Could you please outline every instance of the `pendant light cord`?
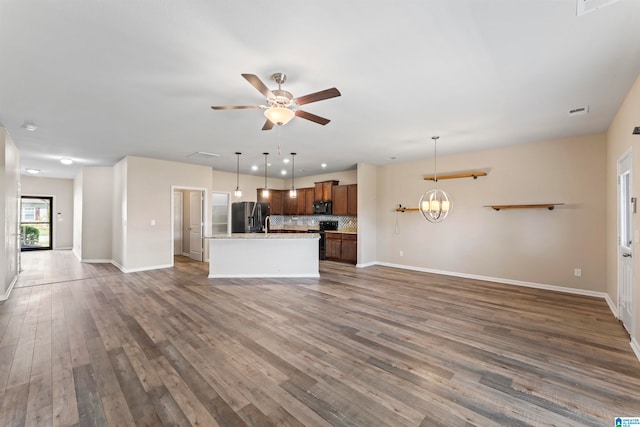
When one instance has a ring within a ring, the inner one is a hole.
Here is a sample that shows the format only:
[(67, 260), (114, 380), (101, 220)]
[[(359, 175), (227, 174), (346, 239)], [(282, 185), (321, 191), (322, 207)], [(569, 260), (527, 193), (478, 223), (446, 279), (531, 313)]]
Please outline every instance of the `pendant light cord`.
[(437, 141), (439, 138), (439, 136), (435, 136), (431, 138), (434, 140), (434, 181), (435, 185), (434, 188), (437, 189)]

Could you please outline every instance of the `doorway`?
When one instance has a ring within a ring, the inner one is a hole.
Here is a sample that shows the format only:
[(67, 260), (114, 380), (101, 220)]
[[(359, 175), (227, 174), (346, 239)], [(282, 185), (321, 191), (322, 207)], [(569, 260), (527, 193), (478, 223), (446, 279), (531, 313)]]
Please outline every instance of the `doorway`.
[(20, 228), (21, 232), (20, 237), (21, 247), (21, 251), (44, 250), (51, 250), (53, 243), (53, 221), (52, 219), (53, 197), (31, 196), (21, 196), (20, 221)]
[(204, 223), (205, 201), (206, 194), (204, 189), (180, 187), (172, 187), (172, 251), (174, 256), (178, 255), (187, 256), (193, 260), (201, 262), (204, 261), (204, 235), (205, 227)]
[(635, 198), (632, 198), (632, 151), (630, 150), (618, 160), (618, 196), (617, 198), (618, 236), (618, 307), (620, 320), (627, 331), (633, 335), (633, 260), (632, 261), (633, 253), (632, 249), (633, 243), (633, 215), (635, 208)]

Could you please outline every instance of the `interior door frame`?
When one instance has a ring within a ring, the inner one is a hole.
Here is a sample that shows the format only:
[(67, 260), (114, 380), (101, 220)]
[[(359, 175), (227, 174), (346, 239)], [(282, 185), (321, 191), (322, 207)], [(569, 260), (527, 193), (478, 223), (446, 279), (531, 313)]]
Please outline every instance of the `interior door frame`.
[[(633, 336), (633, 328), (635, 320), (634, 315), (635, 308), (633, 305), (633, 287), (635, 272), (633, 258), (630, 262), (630, 292), (631, 292), (629, 304), (631, 304), (629, 308), (630, 315), (629, 324), (624, 322), (621, 304), (622, 301), (624, 268), (623, 265), (621, 244), (623, 236), (621, 234), (621, 205), (622, 205), (620, 188), (621, 184), (620, 177), (622, 172), (621, 167), (624, 160), (629, 158), (629, 197), (633, 196), (633, 151), (631, 146), (617, 161), (616, 174), (616, 234), (617, 278), (617, 293), (618, 317), (624, 327), (631, 336)], [(631, 233), (631, 240), (628, 244), (628, 249), (633, 257), (633, 241), (636, 237)], [(629, 225), (630, 230), (634, 230), (633, 221), (634, 211), (632, 210), (629, 216)], [(627, 202), (631, 205), (631, 199)]]
[(20, 240), (20, 252), (34, 251), (45, 250), (54, 250), (54, 237), (55, 233), (54, 226), (55, 197), (52, 195), (44, 195), (22, 194), (20, 197), (20, 202), (18, 214), (19, 225), (20, 233), (22, 229), (22, 201), (25, 199), (47, 199), (50, 201), (49, 206), (49, 247), (44, 247), (22, 248), (21, 239)]
[(171, 221), (171, 234), (170, 238), (171, 260), (171, 266), (174, 266), (174, 231), (173, 226), (175, 218), (174, 217), (174, 200), (173, 193), (176, 191), (180, 191), (184, 190), (189, 191), (200, 191), (202, 195), (201, 203), (202, 213), (202, 238), (203, 258), (203, 262), (208, 262), (208, 247), (204, 243), (205, 237), (208, 230), (206, 218), (208, 214), (208, 210), (207, 206), (209, 198), (208, 189), (203, 187), (193, 187), (172, 185), (169, 197), (171, 201), (170, 211)]

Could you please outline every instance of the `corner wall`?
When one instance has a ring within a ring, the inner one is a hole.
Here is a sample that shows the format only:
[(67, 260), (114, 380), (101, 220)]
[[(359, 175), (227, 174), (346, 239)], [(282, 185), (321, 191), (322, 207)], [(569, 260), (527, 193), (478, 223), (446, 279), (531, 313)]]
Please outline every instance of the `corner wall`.
[(20, 154), (5, 128), (0, 127), (0, 187), (3, 191), (0, 195), (0, 215), (3, 225), (0, 229), (0, 263), (0, 302), (7, 299), (18, 277), (19, 271), (19, 258), (20, 254), (19, 229), (20, 183)]

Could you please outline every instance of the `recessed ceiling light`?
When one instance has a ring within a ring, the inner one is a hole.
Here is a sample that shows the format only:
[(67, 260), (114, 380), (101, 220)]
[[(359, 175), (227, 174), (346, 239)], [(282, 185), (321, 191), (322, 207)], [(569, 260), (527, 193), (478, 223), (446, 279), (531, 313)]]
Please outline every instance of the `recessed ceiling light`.
[(65, 165), (69, 165), (73, 164), (73, 163), (72, 159), (68, 158), (63, 158), (59, 160), (61, 161), (60, 162)]
[(256, 171), (258, 170), (258, 166), (256, 165), (252, 165), (251, 168), (252, 171)]
[(286, 170), (281, 170), (281, 175), (286, 175), (287, 174)]
[(327, 166), (327, 164), (326, 163), (322, 163), (321, 166), (322, 168), (326, 168)]
[(284, 164), (289, 163), (290, 159), (289, 161), (289, 158), (284, 158), (283, 161)]
[(29, 168), (27, 168), (26, 171), (27, 173), (32, 174), (34, 175), (39, 173), (40, 171), (39, 169)]
[(35, 124), (31, 123), (26, 123), (22, 126), (27, 130), (30, 131), (34, 132), (33, 131), (37, 130), (37, 126)]

